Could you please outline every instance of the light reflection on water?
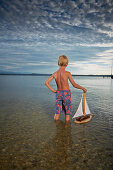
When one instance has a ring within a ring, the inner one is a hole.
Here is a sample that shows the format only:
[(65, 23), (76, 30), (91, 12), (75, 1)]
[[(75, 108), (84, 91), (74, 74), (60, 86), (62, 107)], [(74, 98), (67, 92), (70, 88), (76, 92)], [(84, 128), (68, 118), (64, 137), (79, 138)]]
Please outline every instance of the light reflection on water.
[[(0, 147), (0, 169), (37, 169), (41, 170), (46, 169), (90, 169), (112, 169), (113, 165), (113, 146), (112, 148), (113, 140), (113, 109), (112, 105), (113, 97), (113, 80), (106, 78), (78, 77), (74, 77), (75, 81), (88, 89), (86, 96), (91, 112), (95, 115), (89, 123), (81, 125), (74, 124), (72, 119), (70, 123), (66, 124), (64, 120), (64, 115), (61, 115), (59, 122), (54, 122), (53, 117), (54, 117), (54, 113), (55, 95), (50, 92), (44, 85), (44, 82), (47, 77), (19, 76), (0, 76), (0, 140), (1, 138)], [(73, 115), (76, 110), (80, 101), (82, 91), (75, 89), (71, 86), (72, 98), (72, 107)], [(55, 89), (55, 83), (53, 82), (51, 84)]]

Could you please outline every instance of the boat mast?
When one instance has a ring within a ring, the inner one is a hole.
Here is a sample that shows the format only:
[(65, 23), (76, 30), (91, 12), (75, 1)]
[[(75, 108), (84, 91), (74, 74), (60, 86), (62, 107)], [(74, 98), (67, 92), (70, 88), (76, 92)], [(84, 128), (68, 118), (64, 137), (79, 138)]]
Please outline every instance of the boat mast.
[(85, 92), (84, 94), (84, 117), (85, 115)]

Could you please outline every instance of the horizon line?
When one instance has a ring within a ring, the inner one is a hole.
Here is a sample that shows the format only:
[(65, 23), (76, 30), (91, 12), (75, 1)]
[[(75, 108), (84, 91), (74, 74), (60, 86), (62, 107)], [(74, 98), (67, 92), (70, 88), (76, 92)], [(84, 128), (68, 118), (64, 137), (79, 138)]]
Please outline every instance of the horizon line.
[[(6, 72), (8, 73), (2, 72), (4, 73), (0, 73), (0, 75), (24, 75), (28, 76), (26, 75), (37, 76), (50, 76), (53, 74), (49, 73), (15, 73), (11, 72), (11, 73)], [(109, 74), (72, 74), (72, 76), (101, 76), (104, 77), (102, 76), (107, 77), (111, 77), (111, 75)]]

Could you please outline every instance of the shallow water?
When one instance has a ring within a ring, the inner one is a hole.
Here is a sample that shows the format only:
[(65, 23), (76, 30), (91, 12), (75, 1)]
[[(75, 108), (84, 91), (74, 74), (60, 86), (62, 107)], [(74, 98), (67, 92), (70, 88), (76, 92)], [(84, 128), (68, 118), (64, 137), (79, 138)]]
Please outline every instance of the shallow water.
[[(90, 122), (85, 124), (79, 125), (75, 124), (71, 118), (70, 123), (65, 123), (65, 118), (63, 114), (60, 116), (60, 120), (55, 123), (53, 118), (54, 116), (55, 94), (52, 93), (45, 87), (44, 82), (48, 77), (40, 76), (0, 76), (0, 169), (7, 170), (20, 169), (47, 170), (45, 169), (70, 170), (91, 170), (95, 169), (104, 170), (108, 170), (112, 169), (113, 165), (113, 101), (113, 81), (109, 78), (81, 77), (74, 77), (75, 81), (88, 89), (86, 96), (89, 107), (94, 116)], [(81, 97), (82, 91), (74, 88), (70, 86), (72, 94), (72, 109), (73, 115), (77, 108)], [(54, 81), (50, 84), (56, 89)]]

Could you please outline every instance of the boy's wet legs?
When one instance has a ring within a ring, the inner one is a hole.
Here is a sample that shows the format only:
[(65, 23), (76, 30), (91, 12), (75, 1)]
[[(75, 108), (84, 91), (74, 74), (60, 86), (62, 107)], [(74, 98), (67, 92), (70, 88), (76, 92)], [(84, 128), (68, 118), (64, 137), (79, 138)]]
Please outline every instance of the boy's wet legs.
[(59, 120), (59, 118), (60, 114), (55, 114), (54, 119), (55, 120)]
[(65, 115), (65, 121), (70, 121), (70, 115)]
[[(54, 118), (55, 122), (57, 120), (59, 120), (59, 118), (60, 114), (55, 114)], [(65, 115), (65, 121), (70, 121), (70, 115)]]

